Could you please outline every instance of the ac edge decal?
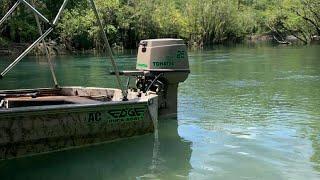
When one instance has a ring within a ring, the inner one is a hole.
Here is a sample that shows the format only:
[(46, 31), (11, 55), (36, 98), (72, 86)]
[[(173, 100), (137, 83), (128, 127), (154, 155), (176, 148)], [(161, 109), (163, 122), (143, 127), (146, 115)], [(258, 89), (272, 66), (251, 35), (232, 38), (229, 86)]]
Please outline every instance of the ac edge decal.
[(98, 112), (90, 112), (87, 117), (88, 122), (99, 122), (103, 119), (105, 119), (107, 120), (103, 122), (114, 123), (121, 122), (138, 121), (143, 120), (145, 114), (146, 108), (147, 107), (138, 107), (134, 108), (119, 108), (108, 110), (107, 111), (107, 118), (103, 118), (103, 116), (102, 112), (96, 111)]
[(121, 118), (136, 117), (140, 117), (144, 115), (145, 108), (128, 108), (124, 109), (117, 109), (109, 110), (108, 113), (114, 118)]

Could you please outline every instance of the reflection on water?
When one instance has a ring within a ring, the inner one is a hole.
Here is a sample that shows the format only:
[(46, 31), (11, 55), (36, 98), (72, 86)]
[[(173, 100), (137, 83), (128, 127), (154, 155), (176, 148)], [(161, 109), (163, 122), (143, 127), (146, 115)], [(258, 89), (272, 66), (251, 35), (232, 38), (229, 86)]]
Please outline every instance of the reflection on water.
[[(219, 48), (190, 53), (190, 61), (191, 73), (188, 79), (179, 88), (179, 105), (178, 120), (162, 119), (159, 129), (160, 136), (158, 145), (154, 143), (154, 135), (149, 135), (115, 142), (98, 146), (14, 160), (0, 162), (0, 175), (1, 179), (65, 179), (225, 179), (320, 179), (320, 46), (308, 46), (304, 47), (284, 46), (280, 47), (264, 46), (251, 47), (239, 46), (240, 47)], [(115, 87), (114, 77), (106, 75), (111, 68), (102, 58), (79, 56), (77, 57), (56, 57), (54, 61), (57, 68), (57, 76), (62, 85), (77, 85), (111, 87)], [(52, 82), (46, 60), (31, 58), (26, 58), (0, 82), (0, 89), (43, 87), (51, 86)], [(118, 61), (122, 69), (134, 69), (135, 55), (118, 55)], [(1, 70), (10, 61), (0, 61)]]
[(191, 166), (189, 162), (191, 154), (190, 147), (191, 143), (180, 138), (177, 131), (177, 119), (168, 119), (163, 121), (159, 125), (159, 144), (154, 155), (154, 137), (152, 134), (96, 146), (77, 149), (43, 155), (0, 162), (0, 175), (1, 179), (51, 179), (55, 180), (60, 179), (116, 179), (160, 179), (184, 178), (188, 176)]

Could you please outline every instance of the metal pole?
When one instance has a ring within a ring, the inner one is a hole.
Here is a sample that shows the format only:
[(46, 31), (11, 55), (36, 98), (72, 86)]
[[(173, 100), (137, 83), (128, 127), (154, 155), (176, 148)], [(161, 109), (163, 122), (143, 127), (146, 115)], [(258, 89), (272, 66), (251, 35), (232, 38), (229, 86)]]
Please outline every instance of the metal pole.
[(65, 8), (68, 2), (68, 0), (64, 0), (64, 1), (59, 10), (59, 11), (56, 16), (53, 22), (54, 27), (56, 25), (57, 25), (59, 19), (63, 12), (63, 11)]
[(40, 18), (41, 19), (47, 23), (51, 24), (50, 23), (50, 21), (37, 10), (31, 5), (27, 2), (24, 0), (18, 0), (21, 2), (31, 9), (33, 12), (37, 14)]
[(123, 98), (123, 100), (127, 100), (127, 92), (124, 88), (121, 82), (120, 75), (119, 76), (119, 71), (115, 62), (113, 55), (112, 50), (108, 41), (108, 39), (105, 32), (104, 31), (103, 25), (98, 13), (94, 0), (90, 0), (92, 7), (93, 10), (95, 15), (98, 22), (99, 27), (101, 32), (101, 34), (105, 43), (107, 47), (107, 49), (110, 59), (112, 65), (115, 72), (116, 78), (119, 86), (122, 92)]
[[(51, 59), (51, 54), (50, 54), (45, 41), (43, 38), (42, 42), (44, 46), (46, 55), (47, 57), (48, 63), (51, 73), (55, 86), (56, 87), (58, 87), (58, 84), (55, 73)], [(38, 28), (39, 33), (42, 37), (43, 34), (39, 20), (39, 17), (34, 12), (34, 14)], [(34, 0), (31, 1), (33, 2), (31, 2), (34, 7)]]
[(0, 74), (0, 79), (6, 74), (23, 58), (40, 42), (41, 41), (53, 31), (53, 28), (51, 27), (42, 35), (32, 44), (13, 62)]
[(12, 7), (5, 15), (0, 21), (0, 25), (2, 25), (3, 22), (10, 16), (20, 3), (20, 1), (17, 1)]

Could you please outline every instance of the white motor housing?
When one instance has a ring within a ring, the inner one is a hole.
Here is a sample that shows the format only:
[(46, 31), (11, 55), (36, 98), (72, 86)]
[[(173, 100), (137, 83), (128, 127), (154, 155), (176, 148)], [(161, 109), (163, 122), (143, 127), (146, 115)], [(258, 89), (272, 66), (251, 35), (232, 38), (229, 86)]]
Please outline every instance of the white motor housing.
[(142, 40), (139, 47), (137, 60), (137, 64), (136, 68), (140, 70), (154, 70), (158, 71), (169, 70), (189, 70), (188, 56), (187, 51), (187, 47), (182, 39), (151, 39), (149, 40)]
[(177, 96), (178, 86), (180, 82), (184, 82), (187, 78), (189, 73), (190, 73), (187, 49), (186, 45), (182, 39), (151, 39), (149, 40), (142, 40), (139, 45), (136, 69), (143, 72), (144, 76), (139, 78), (137, 82), (137, 87), (143, 87), (139, 89), (141, 89), (144, 91), (155, 91), (159, 96), (159, 115), (161, 116), (176, 115), (177, 111)]

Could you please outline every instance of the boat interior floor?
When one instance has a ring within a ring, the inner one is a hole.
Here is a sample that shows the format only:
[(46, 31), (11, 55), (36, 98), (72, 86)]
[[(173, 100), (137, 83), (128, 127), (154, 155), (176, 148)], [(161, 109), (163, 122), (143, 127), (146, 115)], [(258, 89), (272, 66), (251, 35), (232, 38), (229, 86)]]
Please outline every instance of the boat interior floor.
[[(17, 108), (35, 106), (65, 105), (72, 104), (86, 104), (90, 105), (95, 104), (100, 104), (108, 102), (115, 102), (122, 101), (121, 90), (110, 88), (79, 87), (73, 86), (69, 87), (64, 87), (55, 89), (45, 88), (41, 89), (19, 90), (6, 90), (0, 91), (0, 110), (3, 109)], [(131, 100), (135, 100), (139, 99), (137, 93), (131, 92), (128, 97)]]
[(38, 97), (10, 97), (2, 99), (0, 103), (0, 108), (6, 108), (4, 109), (20, 107), (39, 106), (60, 105), (67, 104), (98, 104), (102, 102), (108, 101), (109, 100), (95, 99), (91, 99), (92, 97), (69, 96), (68, 96), (42, 96)]

